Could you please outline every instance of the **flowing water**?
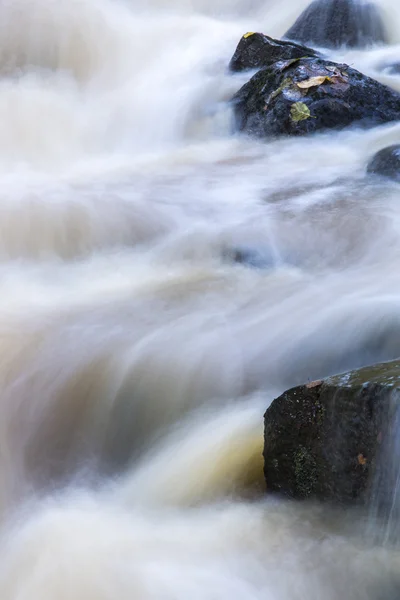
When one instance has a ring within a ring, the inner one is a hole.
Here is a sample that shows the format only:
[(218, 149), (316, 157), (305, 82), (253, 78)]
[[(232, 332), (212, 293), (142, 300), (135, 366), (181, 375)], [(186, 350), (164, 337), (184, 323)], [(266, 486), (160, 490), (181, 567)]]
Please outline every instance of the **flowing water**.
[[(265, 497), (262, 473), (262, 415), (273, 398), (288, 386), (400, 354), (400, 186), (365, 178), (365, 164), (376, 150), (400, 140), (400, 125), (262, 143), (232, 135), (232, 117), (226, 102), (249, 76), (227, 74), (226, 67), (241, 35), (250, 29), (281, 36), (307, 4), (307, 0), (7, 0), (0, 0), (0, 600), (393, 600), (400, 595), (400, 554), (395, 543), (377, 543), (359, 514), (338, 514), (318, 506), (298, 505)], [(391, 39), (390, 46), (360, 51), (341, 51), (333, 55), (400, 90), (400, 79), (384, 67), (400, 59), (400, 6), (396, 0), (381, 0)]]

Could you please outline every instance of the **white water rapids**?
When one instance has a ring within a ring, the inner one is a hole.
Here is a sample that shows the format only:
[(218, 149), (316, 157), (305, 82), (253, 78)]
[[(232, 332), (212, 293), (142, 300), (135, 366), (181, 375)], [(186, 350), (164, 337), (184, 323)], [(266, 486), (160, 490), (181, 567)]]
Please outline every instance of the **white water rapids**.
[[(0, 0), (0, 599), (7, 600), (393, 600), (400, 595), (400, 554), (396, 547), (372, 543), (359, 516), (338, 515), (320, 507), (288, 503), (265, 497), (262, 471), (263, 413), (273, 398), (289, 386), (349, 368), (400, 356), (400, 189), (398, 185), (365, 178), (365, 164), (376, 150), (400, 140), (400, 123), (378, 128), (261, 143), (231, 134), (231, 115), (226, 102), (249, 76), (227, 74), (227, 65), (243, 32), (258, 30), (280, 37), (307, 4), (307, 0), (47, 0)], [(381, 0), (392, 43), (386, 47), (331, 55), (400, 90), (400, 76), (389, 75), (381, 66), (400, 59), (400, 6), (397, 0)], [(232, 259), (239, 252), (251, 259), (240, 264)]]

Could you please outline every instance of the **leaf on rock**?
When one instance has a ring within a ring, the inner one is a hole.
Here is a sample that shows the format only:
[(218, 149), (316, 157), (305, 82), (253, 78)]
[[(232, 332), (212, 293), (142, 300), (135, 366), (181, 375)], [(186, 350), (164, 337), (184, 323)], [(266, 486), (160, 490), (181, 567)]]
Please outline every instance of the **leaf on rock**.
[(340, 72), (337, 66), (331, 65), (326, 65), (325, 68), (329, 71), (336, 74)]
[(347, 77), (342, 74), (336, 74), (332, 76), (331, 75), (330, 80), (331, 82), (336, 84), (339, 83), (348, 83), (348, 77)]
[(329, 80), (331, 79), (326, 76), (315, 76), (303, 81), (297, 82), (296, 83), (297, 86), (301, 89), (308, 89), (312, 87), (320, 86), (321, 85), (327, 81), (331, 81)]
[(335, 75), (330, 78), (330, 82), (334, 85), (336, 89), (342, 91), (340, 92), (345, 92), (350, 86), (349, 81), (348, 83), (348, 78), (343, 76), (342, 74), (338, 74), (340, 75)]
[(271, 101), (275, 98), (286, 88), (290, 86), (293, 82), (291, 78), (287, 77), (288, 78), (285, 78), (280, 86), (270, 94), (266, 101), (266, 105), (268, 106)]
[(364, 456), (364, 455), (360, 453), (357, 458), (358, 458), (358, 464), (362, 466), (365, 466), (367, 464), (367, 460)]
[(255, 32), (248, 32), (242, 36), (244, 37), (242, 38), (246, 39), (251, 36), (255, 34)]
[(309, 389), (310, 389), (321, 386), (323, 382), (322, 380), (315, 380), (317, 381), (313, 381), (307, 384), (306, 383), (306, 388)]
[(310, 110), (306, 104), (302, 102), (297, 102), (293, 104), (292, 104), (290, 112), (291, 113), (291, 117), (294, 122), (298, 122), (310, 118), (311, 116)]
[(283, 60), (276, 62), (274, 66), (276, 69), (282, 72), (286, 69), (288, 68), (295, 63), (300, 61), (302, 59), (300, 58), (292, 58), (294, 59)]

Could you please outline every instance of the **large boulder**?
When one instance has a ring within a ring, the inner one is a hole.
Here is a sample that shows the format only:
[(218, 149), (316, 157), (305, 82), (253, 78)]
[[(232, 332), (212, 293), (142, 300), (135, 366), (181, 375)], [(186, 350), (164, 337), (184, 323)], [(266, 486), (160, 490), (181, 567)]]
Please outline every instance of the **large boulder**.
[(335, 48), (343, 46), (362, 48), (374, 44), (386, 43), (387, 38), (385, 27), (380, 12), (374, 4), (357, 0), (316, 0), (311, 3), (287, 32), (284, 37), (290, 40), (294, 40), (303, 43), (330, 48)]
[(389, 502), (393, 508), (393, 494), (399, 470), (398, 464), (399, 418), (400, 361), (393, 361), (297, 387), (286, 392), (274, 401), (265, 413), (264, 471), (268, 490), (293, 498), (327, 500), (342, 503), (358, 500), (362, 502), (373, 497), (375, 504)]
[(328, 129), (338, 129), (356, 123), (362, 126), (378, 125), (400, 119), (400, 94), (344, 64), (339, 64), (318, 58), (297, 58), (279, 61), (257, 72), (232, 98), (237, 129), (258, 137), (266, 137), (284, 135), (301, 135)]
[(286, 41), (282, 41), (274, 39), (261, 33), (256, 33), (250, 32), (243, 35), (229, 64), (229, 69), (234, 72), (238, 72), (246, 70), (254, 70), (269, 66), (280, 60), (286, 60), (311, 56), (318, 56), (317, 52), (310, 48)]
[(394, 180), (395, 181), (400, 182), (400, 145), (392, 145), (381, 150), (374, 155), (367, 167), (367, 172)]

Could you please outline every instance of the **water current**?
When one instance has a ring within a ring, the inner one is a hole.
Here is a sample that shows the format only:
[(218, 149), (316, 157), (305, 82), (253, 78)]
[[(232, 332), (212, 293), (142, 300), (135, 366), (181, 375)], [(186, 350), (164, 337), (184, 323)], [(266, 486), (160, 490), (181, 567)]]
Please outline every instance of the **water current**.
[[(228, 74), (227, 65), (241, 36), (248, 30), (281, 36), (308, 3), (303, 0), (0, 0), (0, 600), (393, 600), (400, 596), (400, 554), (395, 543), (377, 543), (359, 513), (338, 513), (320, 506), (287, 502), (265, 496), (262, 472), (263, 413), (274, 397), (288, 387), (346, 369), (400, 356), (400, 186), (366, 178), (365, 165), (375, 151), (400, 139), (400, 124), (262, 143), (232, 134), (232, 118), (227, 101), (249, 76)], [(397, 0), (381, 0), (391, 45), (364, 50), (341, 50), (331, 55), (400, 90), (400, 76), (391, 74), (384, 66), (400, 59), (400, 6)]]

